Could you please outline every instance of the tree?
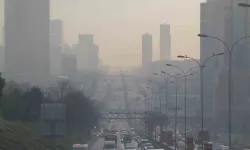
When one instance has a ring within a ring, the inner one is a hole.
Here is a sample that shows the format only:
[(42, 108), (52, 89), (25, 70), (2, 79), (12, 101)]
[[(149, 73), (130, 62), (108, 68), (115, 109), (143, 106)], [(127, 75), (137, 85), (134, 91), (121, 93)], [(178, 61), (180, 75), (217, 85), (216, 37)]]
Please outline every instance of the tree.
[(5, 88), (5, 79), (2, 78), (2, 74), (0, 72), (0, 97), (2, 97), (4, 86)]
[[(24, 149), (28, 149), (45, 150), (45, 147), (40, 143), (39, 139), (39, 135), (29, 127), (21, 123), (19, 123), (8, 121), (4, 119), (0, 116), (0, 149), (3, 150), (9, 150)], [(17, 87), (13, 88), (12, 86), (12, 89), (6, 98), (9, 97), (8, 101), (3, 100), (2, 96), (3, 94), (3, 90), (5, 86), (5, 82), (0, 73), (0, 94), (1, 102), (0, 104), (3, 115), (6, 115), (6, 110), (7, 112), (9, 107), (14, 111), (18, 111), (18, 107), (19, 103), (17, 105), (16, 102), (20, 102), (21, 93), (19, 89)], [(13, 118), (14, 120), (14, 116), (13, 112), (12, 113), (8, 112), (9, 117)], [(15, 115), (19, 115), (19, 113), (15, 114)], [(20, 101), (15, 101), (18, 99)]]
[(40, 120), (40, 106), (44, 100), (44, 96), (40, 88), (35, 86), (33, 87), (28, 88), (23, 91), (19, 87), (15, 86), (15, 88), (11, 88), (7, 90), (9, 91), (5, 93), (1, 99), (0, 107), (1, 107), (4, 118), (11, 121), (19, 121), (32, 122), (36, 122)]
[(43, 103), (44, 97), (44, 96), (41, 89), (39, 87), (35, 86), (34, 85), (31, 89), (23, 94), (23, 98), (26, 102), (27, 106), (26, 104), (25, 112), (27, 117), (27, 121), (30, 121), (35, 122), (40, 121), (41, 104)]
[(66, 94), (62, 102), (66, 104), (67, 111), (66, 109), (66, 111), (67, 115), (66, 115), (68, 131), (67, 132), (72, 135), (72, 134), (78, 138), (78, 140), (86, 140), (89, 136), (89, 131), (97, 124), (98, 120), (98, 115), (97, 111), (94, 107), (92, 102), (90, 98), (86, 97), (81, 91), (73, 90), (70, 91), (70, 92)]

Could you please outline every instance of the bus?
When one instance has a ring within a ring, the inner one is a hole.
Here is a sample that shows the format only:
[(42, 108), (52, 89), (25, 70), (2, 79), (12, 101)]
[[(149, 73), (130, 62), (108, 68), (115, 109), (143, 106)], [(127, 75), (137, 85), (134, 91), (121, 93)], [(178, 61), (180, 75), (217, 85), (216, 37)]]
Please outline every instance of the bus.
[(73, 150), (88, 150), (88, 144), (73, 144), (72, 147)]

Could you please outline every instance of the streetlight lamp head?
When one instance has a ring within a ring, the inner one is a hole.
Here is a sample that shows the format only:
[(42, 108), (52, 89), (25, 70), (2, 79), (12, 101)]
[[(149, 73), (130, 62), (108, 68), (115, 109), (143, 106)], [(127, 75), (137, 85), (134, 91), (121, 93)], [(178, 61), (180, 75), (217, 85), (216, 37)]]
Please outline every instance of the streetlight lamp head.
[(203, 34), (199, 34), (196, 36), (203, 37), (208, 37), (208, 35)]
[(179, 55), (176, 57), (181, 58), (186, 58), (186, 57), (182, 55)]
[(218, 53), (217, 56), (224, 55), (225, 53), (223, 51), (222, 53)]
[(187, 76), (193, 76), (195, 74), (191, 73)]
[(162, 71), (161, 72), (161, 73), (166, 74), (166, 72)]
[(174, 66), (171, 64), (166, 64), (166, 66)]
[(250, 7), (250, 4), (244, 3), (238, 3), (238, 6), (243, 7)]

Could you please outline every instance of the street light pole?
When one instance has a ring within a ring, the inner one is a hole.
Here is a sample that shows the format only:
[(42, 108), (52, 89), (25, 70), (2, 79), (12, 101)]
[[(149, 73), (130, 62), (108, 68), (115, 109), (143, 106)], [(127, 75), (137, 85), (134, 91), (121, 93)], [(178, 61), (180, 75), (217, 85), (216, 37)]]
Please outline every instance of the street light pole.
[[(186, 131), (187, 133), (187, 119), (186, 121), (187, 117), (187, 105), (186, 100), (187, 102), (186, 95), (186, 82), (187, 76), (190, 76), (194, 74), (191, 73), (190, 75), (189, 72), (193, 69), (198, 67), (200, 66), (193, 67), (191, 68), (186, 72), (181, 68), (177, 66), (170, 64), (166, 64), (166, 66), (173, 67), (178, 69), (183, 73), (184, 81), (185, 82), (184, 85), (184, 132), (185, 140), (186, 140), (187, 135)], [(186, 150), (187, 146), (187, 145), (185, 141), (185, 148)]]
[(178, 98), (177, 95), (178, 95), (177, 91), (178, 93), (177, 89), (178, 91), (177, 85), (178, 87), (177, 79), (176, 77), (175, 91), (176, 93), (175, 108), (175, 150), (177, 150), (177, 121), (178, 117), (177, 119), (178, 115), (177, 112), (178, 114), (178, 104), (177, 106), (178, 102)]
[[(166, 110), (166, 115), (167, 117), (168, 105), (168, 84), (173, 82), (171, 82), (171, 79), (176, 77), (180, 75), (182, 74), (180, 74), (172, 75), (167, 73), (163, 71), (160, 72), (163, 74), (156, 73), (152, 73), (155, 75), (162, 76), (162, 74), (166, 75), (168, 76), (163, 76), (163, 78), (165, 82), (166, 94), (165, 92), (166, 96), (166, 106), (165, 104)], [(162, 136), (162, 126), (161, 128), (161, 138)], [(166, 127), (167, 129), (167, 126)]]
[(186, 55), (180, 55), (176, 57), (181, 58), (188, 58), (196, 62), (198, 66), (200, 69), (200, 92), (201, 108), (201, 131), (205, 130), (204, 129), (204, 98), (203, 94), (204, 96), (203, 86), (204, 88), (203, 83), (203, 69), (204, 69), (206, 64), (208, 61), (209, 60), (214, 57), (222, 55), (224, 55), (224, 53), (217, 53), (219, 54), (214, 54), (206, 58), (203, 63), (202, 63), (195, 59)]
[[(232, 72), (232, 53), (236, 45), (241, 41), (247, 38), (250, 38), (250, 36), (245, 36), (239, 39), (235, 42), (233, 44), (231, 47), (231, 48), (225, 43), (227, 42), (225, 42), (219, 38), (203, 34), (198, 34), (199, 37), (206, 38), (211, 38), (216, 40), (220, 42), (224, 45), (227, 50), (229, 56), (228, 60), (229, 58), (228, 66), (229, 64), (228, 73), (228, 106), (229, 110), (228, 117), (228, 131), (229, 133), (228, 138), (229, 146), (229, 150), (231, 150), (231, 129), (232, 131), (231, 126), (232, 122), (231, 119), (232, 115), (231, 104), (231, 90), (232, 74), (231, 76)], [(240, 7), (240, 4), (239, 5)]]

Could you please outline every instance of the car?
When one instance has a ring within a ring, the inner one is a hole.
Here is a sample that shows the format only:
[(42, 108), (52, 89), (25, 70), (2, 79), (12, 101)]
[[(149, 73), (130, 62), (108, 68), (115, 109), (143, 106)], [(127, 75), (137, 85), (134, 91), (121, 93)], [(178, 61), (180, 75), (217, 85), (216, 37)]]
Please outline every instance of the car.
[(73, 144), (72, 146), (73, 150), (88, 150), (88, 144)]
[(154, 149), (154, 146), (152, 145), (150, 146), (146, 146), (145, 145), (144, 150)]
[(142, 144), (150, 142), (147, 140), (149, 139), (140, 139), (138, 145), (138, 147), (141, 147)]
[(133, 140), (137, 142), (139, 142), (140, 138), (140, 136), (136, 136), (132, 138), (134, 139)]
[(116, 150), (117, 149), (117, 145), (115, 141), (105, 141), (104, 143), (103, 150)]
[(149, 142), (146, 142), (142, 143), (140, 147), (143, 148), (146, 146), (150, 146), (153, 145)]
[(147, 150), (145, 149), (148, 147), (154, 146), (150, 143), (148, 143), (150, 142), (144, 143), (141, 145), (141, 149)]
[(132, 145), (128, 146), (125, 146), (125, 150), (136, 150), (135, 146), (130, 146)]
[(104, 138), (105, 141), (115, 141), (116, 145), (117, 143), (117, 135), (111, 134), (107, 134), (109, 135), (105, 135)]
[(131, 143), (132, 141), (132, 136), (128, 134), (124, 134), (122, 137), (122, 138), (121, 142), (124, 143)]
[(123, 147), (130, 147), (135, 145), (132, 143), (127, 143), (123, 145), (125, 146)]

